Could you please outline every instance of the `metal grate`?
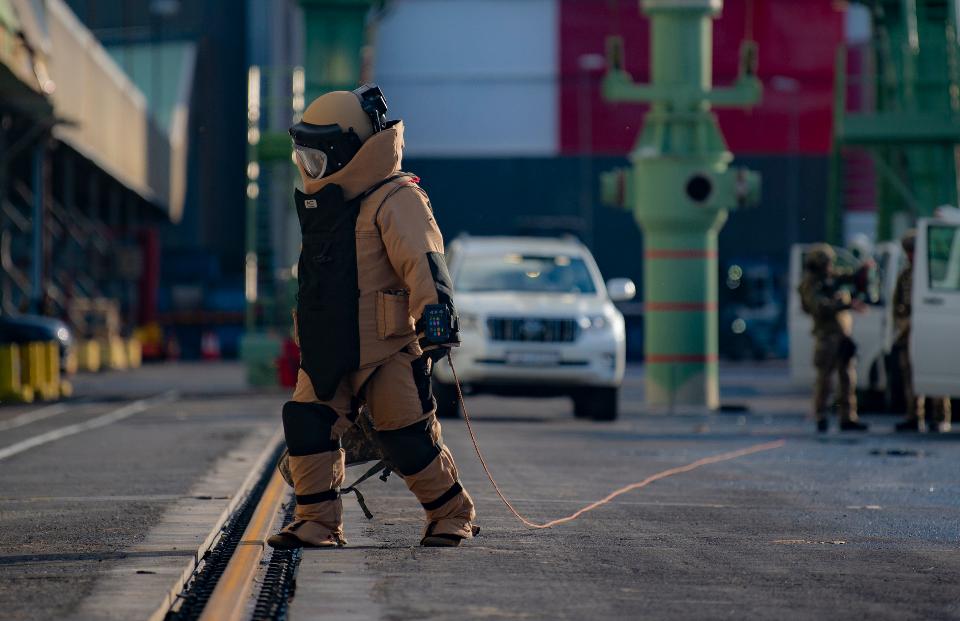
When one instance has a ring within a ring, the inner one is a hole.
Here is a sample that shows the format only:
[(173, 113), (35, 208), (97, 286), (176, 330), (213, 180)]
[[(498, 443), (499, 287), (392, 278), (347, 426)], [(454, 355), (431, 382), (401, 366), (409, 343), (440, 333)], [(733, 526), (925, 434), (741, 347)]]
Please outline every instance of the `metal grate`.
[(491, 317), (486, 321), (491, 339), (495, 341), (569, 343), (575, 341), (578, 335), (578, 325), (576, 320), (568, 318), (513, 318)]
[(281, 443), (277, 448), (273, 456), (267, 463), (257, 483), (231, 517), (224, 525), (218, 543), (204, 555), (202, 566), (192, 576), (185, 589), (179, 596), (181, 600), (180, 606), (168, 612), (164, 621), (190, 621), (198, 619), (237, 547), (263, 493), (272, 475), (275, 466), (285, 445)]
[[(281, 621), (287, 618), (290, 602), (294, 595), (296, 587), (296, 575), (302, 553), (301, 548), (292, 550), (272, 550), (270, 558), (261, 589), (257, 597), (251, 621)], [(283, 526), (292, 521), (296, 503), (293, 499), (287, 506), (283, 522)]]

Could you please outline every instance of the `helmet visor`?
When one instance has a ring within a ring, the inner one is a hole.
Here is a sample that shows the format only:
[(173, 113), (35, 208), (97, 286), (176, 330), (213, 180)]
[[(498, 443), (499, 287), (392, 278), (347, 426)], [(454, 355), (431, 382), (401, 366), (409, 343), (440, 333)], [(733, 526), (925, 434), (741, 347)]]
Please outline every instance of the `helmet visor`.
[(327, 155), (321, 150), (308, 147), (294, 143), (294, 148), (298, 161), (308, 176), (315, 179), (321, 178), (325, 172), (327, 167)]

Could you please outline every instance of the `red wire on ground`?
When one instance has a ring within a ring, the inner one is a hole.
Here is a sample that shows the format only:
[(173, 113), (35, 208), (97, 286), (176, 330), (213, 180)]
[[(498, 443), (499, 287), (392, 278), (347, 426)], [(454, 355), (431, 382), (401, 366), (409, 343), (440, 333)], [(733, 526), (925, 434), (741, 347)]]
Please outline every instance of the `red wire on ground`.
[(503, 493), (492, 475), (479, 447), (464, 400), (460, 382), (451, 357), (448, 352), (447, 359), (452, 371), (459, 400), (464, 413), (464, 418), (476, 453), (487, 477), (499, 498), (514, 516), (526, 526), (536, 529), (545, 529), (575, 520), (584, 514), (608, 503), (619, 496), (631, 491), (645, 487), (656, 481), (675, 475), (691, 471), (703, 466), (731, 460), (752, 454), (780, 448), (786, 444), (784, 439), (750, 446), (746, 448), (702, 458), (686, 465), (665, 470), (649, 476), (641, 481), (619, 488), (601, 499), (585, 506), (568, 516), (542, 523), (533, 522), (519, 513)]

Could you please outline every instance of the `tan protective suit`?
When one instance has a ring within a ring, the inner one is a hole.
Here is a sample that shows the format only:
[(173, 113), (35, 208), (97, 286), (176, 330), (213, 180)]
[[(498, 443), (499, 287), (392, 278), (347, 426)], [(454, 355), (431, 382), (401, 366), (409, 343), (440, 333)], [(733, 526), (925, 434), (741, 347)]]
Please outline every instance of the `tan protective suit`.
[[(379, 183), (399, 174), (403, 144), (403, 124), (398, 122), (369, 138), (344, 168), (322, 179), (311, 179), (300, 168), (305, 194), (313, 195), (331, 183), (342, 187), (344, 200), (361, 199), (355, 231), (359, 320), (359, 368), (345, 375), (331, 397), (319, 399), (307, 373), (301, 368), (291, 403), (284, 407), (284, 426), (290, 453), (289, 464), (298, 501), (294, 520), (285, 530), (311, 546), (343, 545), (342, 506), (337, 490), (344, 480), (344, 451), (338, 445), (338, 438), (352, 423), (360, 403), (367, 403), (383, 451), (425, 509), (427, 524), (424, 535), (449, 535), (467, 538), (473, 535), (474, 504), (460, 483), (453, 456), (443, 444), (431, 389), (432, 361), (424, 356), (414, 327), (426, 305), (439, 303), (441, 293), (449, 294), (436, 275), (445, 248), (427, 197), (412, 175), (401, 176), (364, 195)], [(329, 430), (330, 438), (308, 437)]]

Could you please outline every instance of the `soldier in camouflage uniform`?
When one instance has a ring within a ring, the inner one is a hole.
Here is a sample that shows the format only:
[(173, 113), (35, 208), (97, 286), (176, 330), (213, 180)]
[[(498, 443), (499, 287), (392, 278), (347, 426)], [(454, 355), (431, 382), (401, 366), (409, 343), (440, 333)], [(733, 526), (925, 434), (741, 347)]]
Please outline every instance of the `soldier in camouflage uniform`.
[(813, 364), (816, 370), (813, 404), (813, 410), (819, 432), (826, 432), (829, 426), (828, 411), (833, 375), (837, 375), (839, 384), (836, 398), (841, 431), (866, 431), (867, 425), (859, 421), (857, 416), (855, 355), (856, 347), (851, 338), (852, 322), (851, 310), (862, 312), (865, 308), (863, 302), (852, 298), (849, 292), (838, 287), (841, 275), (834, 271), (835, 252), (828, 244), (818, 244), (807, 252), (804, 261), (804, 275), (798, 289), (804, 311), (813, 318), (815, 344)]
[(901, 240), (902, 246), (908, 260), (898, 277), (892, 300), (895, 335), (893, 346), (899, 360), (906, 406), (906, 418), (895, 426), (897, 431), (923, 431), (926, 427), (935, 432), (940, 429), (948, 430), (951, 422), (951, 403), (948, 397), (932, 399), (936, 417), (928, 424), (925, 420), (925, 410), (926, 398), (922, 395), (917, 395), (914, 390), (912, 374), (912, 365), (909, 349), (909, 340), (912, 310), (911, 297), (913, 274), (913, 259), (916, 233), (913, 229), (905, 233)]

